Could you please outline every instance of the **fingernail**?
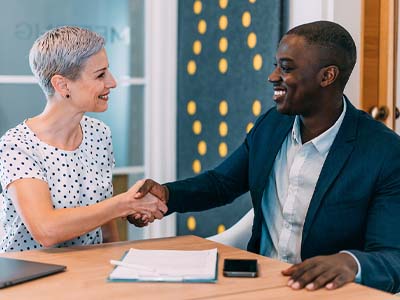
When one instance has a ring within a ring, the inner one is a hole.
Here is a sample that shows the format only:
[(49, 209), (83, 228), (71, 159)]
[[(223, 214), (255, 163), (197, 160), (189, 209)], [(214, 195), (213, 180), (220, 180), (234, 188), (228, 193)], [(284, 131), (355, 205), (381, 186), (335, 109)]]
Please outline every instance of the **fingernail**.
[(294, 289), (299, 289), (300, 287), (300, 283), (298, 282), (296, 282), (292, 284), (294, 285), (290, 286)]
[(313, 290), (314, 288), (314, 283), (309, 283), (306, 287), (307, 290)]
[(293, 279), (290, 279), (287, 284), (289, 286), (290, 286), (294, 283)]
[(328, 283), (326, 286), (327, 289), (332, 289), (334, 287), (333, 283)]

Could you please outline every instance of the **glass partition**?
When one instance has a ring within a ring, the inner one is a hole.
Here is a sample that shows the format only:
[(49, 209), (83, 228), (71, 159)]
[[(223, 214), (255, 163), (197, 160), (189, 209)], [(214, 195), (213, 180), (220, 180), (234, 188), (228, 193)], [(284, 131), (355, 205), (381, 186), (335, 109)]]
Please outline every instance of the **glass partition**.
[(109, 109), (105, 113), (89, 115), (102, 120), (111, 127), (113, 137), (114, 149), (116, 160), (116, 173), (126, 177), (126, 181), (130, 184), (133, 178), (143, 177), (144, 168), (144, 90), (147, 83), (145, 76), (144, 38), (145, 30), (145, 0), (120, 0), (116, 1), (102, 0), (71, 0), (67, 1), (57, 0), (20, 0), (12, 1), (0, 0), (1, 9), (0, 14), (0, 89), (0, 135), (24, 120), (41, 112), (45, 105), (45, 98), (39, 87), (35, 82), (29, 67), (28, 56), (30, 48), (37, 37), (49, 29), (64, 25), (75, 25), (87, 28), (97, 32), (105, 37), (111, 72), (117, 80), (119, 86), (110, 93)]
[(76, 25), (94, 30), (104, 36), (107, 42), (106, 47), (110, 63), (110, 68), (119, 83), (119, 87), (111, 93), (109, 110), (102, 114), (92, 115), (106, 122), (112, 128), (117, 167), (126, 167), (134, 165), (143, 165), (143, 92), (145, 83), (144, 72), (144, 0), (120, 0), (111, 2), (106, 0), (67, 1), (55, 0), (29, 0), (7, 1), (1, 0), (0, 21), (1, 30), (0, 39), (0, 135), (10, 128), (41, 111), (45, 104), (45, 99), (39, 88), (32, 80), (28, 60), (29, 49), (36, 38), (48, 29), (63, 25)]

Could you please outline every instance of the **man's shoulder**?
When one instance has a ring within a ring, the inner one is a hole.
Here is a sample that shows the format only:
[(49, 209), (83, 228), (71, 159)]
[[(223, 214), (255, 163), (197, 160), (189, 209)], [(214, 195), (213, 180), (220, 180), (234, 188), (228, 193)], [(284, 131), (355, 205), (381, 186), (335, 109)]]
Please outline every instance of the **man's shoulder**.
[(398, 134), (391, 129), (389, 128), (383, 123), (374, 119), (367, 113), (363, 111), (359, 110), (358, 109), (359, 119), (359, 129), (360, 133), (367, 135), (371, 137), (373, 136), (377, 138), (388, 139), (395, 141), (400, 142), (400, 138)]
[(387, 127), (384, 123), (375, 120), (367, 113), (357, 109), (358, 119), (357, 134), (356, 138), (359, 149), (371, 155), (382, 156), (390, 156), (394, 155), (397, 156), (400, 151), (400, 136), (395, 132), (391, 129)]

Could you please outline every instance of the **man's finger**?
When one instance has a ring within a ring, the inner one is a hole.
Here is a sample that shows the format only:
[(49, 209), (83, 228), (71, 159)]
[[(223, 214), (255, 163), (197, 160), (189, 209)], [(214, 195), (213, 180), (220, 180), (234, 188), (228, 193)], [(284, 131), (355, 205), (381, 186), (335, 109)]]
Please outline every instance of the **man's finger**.
[(296, 264), (294, 265), (293, 265), (286, 269), (281, 271), (282, 274), (286, 276), (289, 276), (297, 270), (299, 269), (300, 265), (301, 264)]
[(320, 288), (324, 286), (331, 281), (337, 276), (337, 273), (327, 270), (327, 271), (319, 275), (313, 282), (309, 283), (306, 285), (306, 289), (311, 290), (315, 290)]
[(291, 276), (291, 279), (296, 279), (309, 270), (315, 266), (315, 263), (311, 260), (305, 260), (305, 261), (299, 264), (297, 264), (288, 269), (282, 271), (283, 276), (284, 275)]
[(315, 280), (319, 275), (323, 273), (322, 269), (320, 267), (316, 266), (309, 269), (297, 277), (291, 277), (292, 282), (293, 282), (290, 286), (294, 289), (299, 289), (303, 288), (307, 285)]
[(144, 197), (146, 194), (150, 192), (152, 188), (155, 183), (152, 179), (146, 179), (142, 185), (138, 190), (135, 196), (135, 198), (139, 199), (140, 198)]
[(347, 279), (345, 275), (341, 274), (339, 274), (334, 280), (325, 285), (326, 288), (330, 290), (332, 290), (340, 287), (347, 283), (352, 281), (351, 279)]
[(140, 217), (139, 215), (139, 219), (135, 219), (133, 215), (131, 215), (127, 217), (127, 219), (129, 222), (137, 227), (142, 227), (147, 226), (147, 222), (143, 222)]

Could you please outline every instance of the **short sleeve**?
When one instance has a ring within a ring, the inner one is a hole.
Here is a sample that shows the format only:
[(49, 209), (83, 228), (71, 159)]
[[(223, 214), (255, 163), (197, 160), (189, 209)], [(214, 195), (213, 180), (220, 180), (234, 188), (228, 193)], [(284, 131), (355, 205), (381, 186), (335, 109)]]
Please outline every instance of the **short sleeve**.
[(26, 178), (32, 178), (39, 179), (46, 181), (44, 170), (42, 170), (40, 160), (34, 151), (34, 146), (22, 141), (21, 139), (3, 137), (0, 141), (0, 179), (3, 190), (11, 183), (16, 180)]

